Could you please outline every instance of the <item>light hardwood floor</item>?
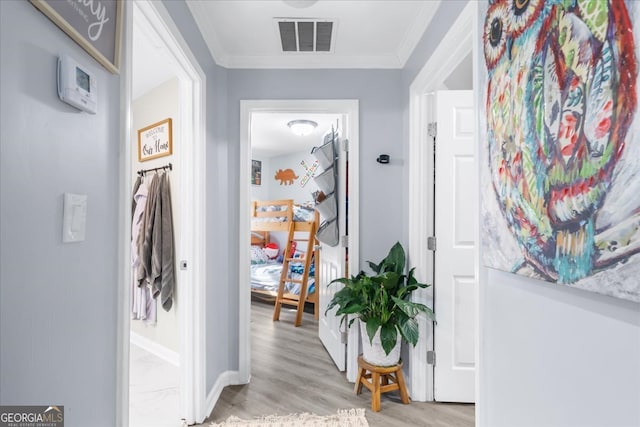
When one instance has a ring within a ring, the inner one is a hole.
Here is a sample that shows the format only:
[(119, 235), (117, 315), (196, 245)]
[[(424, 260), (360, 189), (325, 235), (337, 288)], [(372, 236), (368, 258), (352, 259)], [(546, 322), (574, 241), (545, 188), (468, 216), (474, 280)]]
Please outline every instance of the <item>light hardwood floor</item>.
[(295, 311), (283, 308), (279, 322), (271, 321), (273, 306), (253, 301), (251, 326), (252, 340), (252, 377), (249, 385), (225, 387), (215, 408), (205, 424), (211, 421), (220, 422), (232, 415), (247, 419), (265, 415), (310, 412), (322, 415), (334, 414), (338, 409), (355, 408), (366, 408), (366, 417), (371, 427), (474, 427), (474, 405), (413, 402), (403, 405), (397, 392), (385, 393), (381, 400), (381, 410), (378, 414), (371, 411), (371, 395), (365, 388), (361, 395), (355, 395), (352, 384), (347, 381), (344, 374), (337, 370), (318, 338), (317, 325), (312, 314), (305, 313), (302, 327), (295, 328), (293, 324)]

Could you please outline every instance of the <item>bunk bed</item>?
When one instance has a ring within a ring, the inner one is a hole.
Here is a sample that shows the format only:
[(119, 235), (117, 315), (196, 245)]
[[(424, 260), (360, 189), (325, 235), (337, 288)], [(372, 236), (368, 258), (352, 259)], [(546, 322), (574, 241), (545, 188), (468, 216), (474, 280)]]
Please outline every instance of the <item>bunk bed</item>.
[[(279, 320), (282, 305), (297, 307), (295, 326), (301, 326), (305, 303), (313, 303), (315, 320), (319, 318), (318, 292), (310, 285), (310, 278), (318, 283), (318, 271), (315, 267), (318, 263), (319, 257), (318, 242), (316, 237), (319, 221), (318, 213), (312, 209), (308, 209), (295, 205), (291, 199), (283, 200), (253, 201), (251, 207), (251, 237), (252, 249), (256, 246), (266, 246), (269, 242), (269, 233), (279, 231), (286, 233), (286, 245), (282, 252), (282, 261), (279, 280), (272, 288), (262, 286), (259, 282), (264, 282), (264, 277), (256, 278), (257, 268), (252, 265), (252, 293), (274, 298), (275, 302), (273, 320)], [(271, 275), (276, 270), (271, 269)]]

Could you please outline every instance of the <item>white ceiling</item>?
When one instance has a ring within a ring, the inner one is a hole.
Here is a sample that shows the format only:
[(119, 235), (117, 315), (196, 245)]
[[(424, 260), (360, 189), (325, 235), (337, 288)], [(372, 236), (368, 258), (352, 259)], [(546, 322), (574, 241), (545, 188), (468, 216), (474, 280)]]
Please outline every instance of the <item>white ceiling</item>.
[[(331, 129), (332, 125), (336, 128), (336, 123), (340, 116), (335, 114), (261, 113), (253, 113), (251, 117), (251, 143), (253, 155), (268, 158), (279, 156), (289, 153), (306, 151), (311, 152), (312, 147), (322, 145), (324, 135)], [(288, 128), (287, 123), (294, 119), (312, 120), (319, 124), (313, 132), (305, 136), (294, 135)]]
[[(429, 23), (440, 2), (438, 0), (278, 0), (186, 0), (217, 63), (233, 68), (401, 68), (404, 64)], [(252, 116), (252, 149), (255, 154), (268, 158), (290, 152), (308, 151), (322, 142), (322, 136), (339, 117), (325, 114), (259, 113)], [(150, 90), (178, 75), (178, 68), (169, 55), (161, 39), (134, 7), (133, 56), (133, 98), (136, 99)], [(330, 53), (280, 53), (280, 39), (273, 17), (333, 19), (337, 21), (334, 50)], [(306, 119), (316, 121), (319, 125), (315, 132), (305, 138), (292, 135), (286, 124), (293, 119)]]
[[(219, 65), (230, 68), (402, 68), (426, 29), (441, 0), (229, 0), (187, 0), (187, 4), (214, 58)], [(294, 18), (325, 19), (335, 21), (335, 40), (333, 52), (282, 52), (278, 30), (274, 18)]]
[(177, 65), (168, 53), (165, 45), (156, 32), (142, 16), (136, 7), (134, 8), (133, 19), (134, 25), (133, 36), (132, 69), (133, 67), (132, 80), (132, 98), (135, 100), (145, 93), (177, 75)]

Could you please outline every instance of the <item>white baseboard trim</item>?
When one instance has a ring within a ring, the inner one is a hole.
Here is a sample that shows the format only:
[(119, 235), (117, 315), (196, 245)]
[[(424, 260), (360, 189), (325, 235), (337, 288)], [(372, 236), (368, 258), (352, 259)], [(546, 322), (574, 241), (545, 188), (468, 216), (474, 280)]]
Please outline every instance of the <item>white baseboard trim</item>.
[(130, 331), (130, 342), (166, 361), (177, 367), (180, 367), (180, 357), (179, 353), (133, 331)]
[(224, 371), (218, 378), (211, 390), (208, 394), (206, 400), (206, 411), (207, 417), (213, 411), (214, 407), (218, 400), (225, 386), (234, 385), (245, 384), (246, 382), (240, 381), (240, 375), (238, 371)]

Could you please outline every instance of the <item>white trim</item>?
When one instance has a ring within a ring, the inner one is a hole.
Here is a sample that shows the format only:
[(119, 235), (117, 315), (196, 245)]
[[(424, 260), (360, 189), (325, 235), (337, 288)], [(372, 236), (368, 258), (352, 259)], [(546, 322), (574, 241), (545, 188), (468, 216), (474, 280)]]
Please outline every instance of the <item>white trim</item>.
[(430, 24), (438, 9), (442, 0), (433, 0), (423, 3), (422, 7), (418, 14), (418, 17), (413, 21), (413, 25), (409, 28), (403, 39), (397, 49), (397, 54), (402, 68), (404, 67), (424, 33)]
[(217, 35), (216, 27), (213, 22), (211, 22), (209, 9), (206, 5), (207, 2), (187, 0), (185, 2), (188, 8), (189, 8), (199, 30), (216, 64), (223, 67), (227, 67), (229, 56), (220, 41)]
[[(130, 107), (132, 98), (131, 77), (131, 67), (133, 23), (132, 16), (134, 7), (147, 19), (165, 45), (168, 52), (175, 61), (176, 69), (180, 83), (180, 114), (181, 122), (179, 140), (193, 142), (184, 145), (180, 163), (181, 183), (180, 195), (174, 198), (183, 206), (193, 207), (182, 215), (181, 230), (182, 237), (177, 253), (180, 259), (186, 259), (192, 268), (177, 273), (181, 307), (178, 316), (180, 340), (180, 401), (181, 415), (190, 424), (203, 421), (209, 413), (204, 413), (205, 405), (206, 352), (205, 335), (206, 242), (197, 236), (206, 236), (205, 223), (206, 192), (204, 187), (206, 134), (205, 127), (205, 75), (164, 5), (150, 0), (138, 0), (127, 6), (125, 49), (126, 66), (122, 71), (126, 78), (123, 90), (122, 127), (121, 132), (124, 143), (120, 168), (123, 177), (121, 191), (120, 212), (130, 212), (131, 116)], [(130, 250), (128, 242), (130, 234), (130, 218), (127, 218), (119, 231), (123, 237), (119, 270), (122, 281), (120, 288), (119, 311), (118, 350), (119, 354), (118, 375), (118, 395), (123, 396), (116, 408), (119, 425), (128, 426), (129, 348), (129, 269)]]
[(137, 346), (146, 351), (152, 354), (177, 367), (180, 367), (180, 353), (170, 349), (134, 331), (130, 331), (130, 343)]
[(249, 269), (250, 261), (250, 249), (248, 245), (241, 243), (250, 241), (250, 220), (249, 215), (250, 182), (251, 124), (251, 114), (256, 107), (249, 101), (240, 101), (240, 143), (239, 158), (240, 164), (238, 169), (240, 177), (239, 184), (239, 212), (244, 214), (239, 215), (239, 320), (239, 372), (238, 379), (240, 384), (249, 383), (251, 374), (251, 363), (250, 304), (250, 273)]
[(225, 371), (218, 376), (218, 378), (210, 391), (207, 395), (205, 405), (206, 413), (211, 414), (224, 388), (230, 385), (234, 385), (243, 383), (239, 378), (239, 371)]
[[(239, 242), (248, 242), (250, 238), (250, 217), (249, 213), (250, 183), (250, 173), (251, 115), (255, 112), (268, 112), (281, 113), (286, 112), (343, 114), (347, 116), (346, 131), (349, 141), (349, 181), (350, 185), (349, 218), (355, 219), (349, 225), (349, 271), (357, 271), (359, 267), (359, 199), (359, 100), (240, 100), (240, 150), (238, 171), (239, 175), (239, 212), (243, 213), (239, 219)], [(239, 251), (239, 292), (239, 362), (238, 383), (248, 383), (250, 379), (251, 365), (250, 308), (250, 278), (249, 274), (250, 256), (249, 245), (239, 244)], [(357, 359), (358, 345), (350, 345), (347, 349), (347, 369), (346, 376), (349, 381), (355, 381), (357, 370), (354, 363), (348, 363)], [(349, 343), (354, 341), (350, 331), (349, 336)]]
[[(390, 54), (361, 56), (357, 55), (337, 55), (333, 52), (325, 54), (321, 52), (312, 52), (280, 53), (273, 55), (233, 55), (226, 51), (219, 38), (214, 24), (210, 18), (210, 12), (205, 2), (199, 1), (187, 0), (186, 3), (193, 15), (198, 27), (213, 58), (218, 65), (226, 68), (239, 69), (320, 69), (324, 68), (337, 69), (402, 69), (405, 65), (440, 6), (442, 0), (432, 0), (424, 3), (412, 25), (407, 30), (404, 37), (394, 52)], [(337, 31), (334, 27), (334, 38)], [(332, 49), (336, 44), (332, 41)]]
[[(487, 389), (488, 382), (481, 380), (481, 376), (483, 361), (481, 357), (483, 344), (481, 332), (482, 326), (481, 308), (485, 297), (486, 269), (481, 269), (481, 252), (482, 248), (480, 228), (480, 191), (474, 193), (475, 211), (475, 237), (476, 241), (475, 262), (475, 273), (477, 280), (475, 299), (476, 328), (475, 333), (475, 413), (476, 425), (486, 425), (485, 418), (486, 413), (482, 398), (484, 394), (481, 388)], [(476, 141), (475, 159), (477, 182), (480, 183), (482, 151), (483, 144), (480, 139), (481, 108), (480, 103), (483, 97), (479, 82), (480, 46), (481, 40), (479, 36), (481, 30), (479, 26), (480, 7), (478, 2), (473, 2), (473, 23), (472, 32), (473, 36), (472, 65), (474, 92), (474, 108), (476, 119), (474, 133)]]
[(130, 262), (131, 258), (130, 246), (127, 242), (131, 232), (131, 217), (123, 212), (130, 212), (131, 206), (131, 199), (130, 190), (132, 186), (131, 169), (131, 140), (132, 116), (131, 112), (132, 90), (132, 62), (133, 6), (132, 2), (124, 2), (123, 18), (122, 57), (120, 72), (120, 142), (119, 146), (120, 158), (118, 170), (121, 184), (119, 190), (119, 206), (118, 235), (122, 239), (118, 243), (118, 268), (119, 286), (117, 286), (117, 310), (116, 375), (116, 405), (115, 424), (124, 427), (129, 427), (129, 357), (130, 343), (129, 339), (130, 325), (130, 289), (131, 271)]
[(223, 66), (227, 68), (238, 69), (346, 69), (400, 69), (404, 66), (396, 54), (363, 56), (355, 55), (338, 55), (329, 53), (315, 52), (297, 52), (296, 53), (260, 56), (227, 56)]
[[(433, 145), (427, 142), (426, 126), (433, 113), (433, 107), (429, 105), (429, 93), (439, 89), (450, 72), (458, 64), (476, 47), (476, 32), (468, 29), (477, 29), (475, 25), (477, 9), (476, 1), (470, 0), (466, 6), (434, 52), (425, 64), (410, 86), (410, 118), (409, 227), (410, 232), (409, 243), (410, 267), (416, 267), (417, 273), (426, 272), (425, 276), (419, 276), (418, 280), (425, 280), (429, 283), (433, 283), (433, 256), (426, 248), (426, 237), (433, 233), (433, 209), (429, 209), (433, 200)], [(433, 368), (426, 364), (426, 352), (433, 349), (433, 324), (422, 318), (419, 324), (420, 338), (417, 345), (410, 349), (410, 371), (408, 381), (412, 398), (416, 401), (430, 401), (434, 400), (433, 389)], [(432, 307), (433, 294), (430, 287), (428, 292), (415, 293), (414, 300), (428, 304)]]

